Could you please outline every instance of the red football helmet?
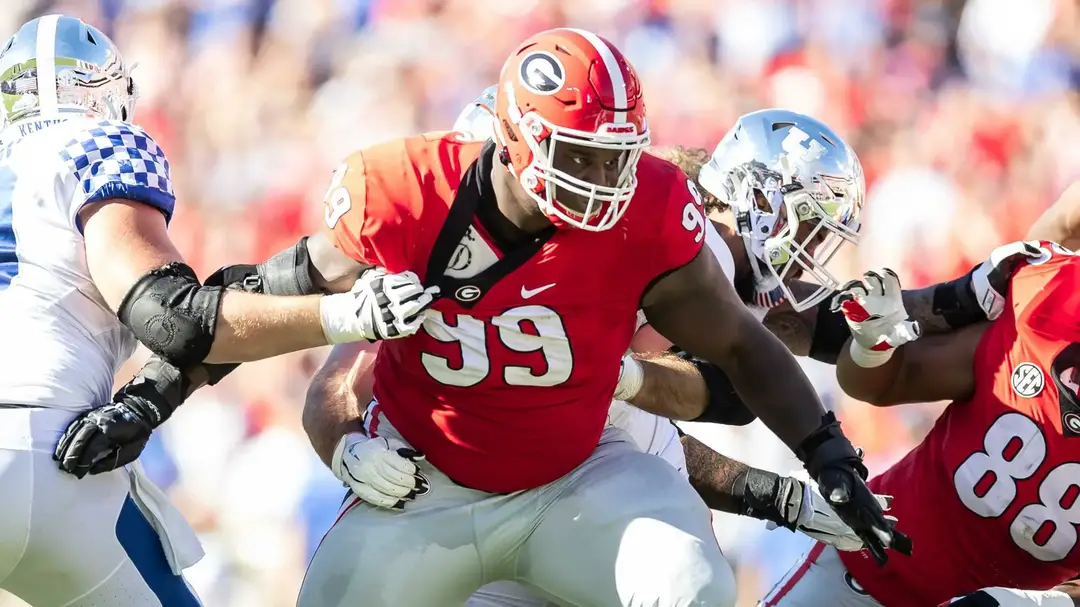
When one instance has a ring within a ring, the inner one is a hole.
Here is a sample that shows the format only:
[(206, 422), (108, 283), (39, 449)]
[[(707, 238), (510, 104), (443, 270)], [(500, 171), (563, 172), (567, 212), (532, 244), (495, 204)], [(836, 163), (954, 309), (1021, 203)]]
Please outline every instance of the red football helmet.
[[(560, 28), (534, 34), (514, 51), (502, 68), (496, 98), (497, 140), (504, 148), (510, 171), (537, 202), (541, 211), (559, 227), (567, 225), (591, 231), (611, 229), (625, 212), (637, 186), (636, 169), (641, 153), (651, 142), (640, 84), (635, 70), (616, 47), (596, 34), (578, 29)], [(612, 167), (615, 183), (598, 183), (575, 176), (555, 166), (557, 146), (577, 146), (584, 153), (594, 153)]]

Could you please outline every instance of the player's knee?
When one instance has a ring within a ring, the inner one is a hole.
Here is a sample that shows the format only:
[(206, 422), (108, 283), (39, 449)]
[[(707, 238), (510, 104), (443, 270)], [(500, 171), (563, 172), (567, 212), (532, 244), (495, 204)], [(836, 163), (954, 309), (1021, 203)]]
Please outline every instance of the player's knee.
[(684, 568), (676, 571), (674, 567), (663, 573), (666, 583), (658, 585), (651, 591), (647, 591), (624, 603), (630, 605), (670, 605), (702, 607), (734, 607), (737, 599), (736, 585), (734, 573), (728, 562), (722, 556), (712, 559), (703, 557), (689, 561), (683, 561)]
[(672, 604), (679, 605), (721, 607), (735, 607), (737, 596), (735, 577), (733, 570), (727, 560), (716, 550), (716, 555), (702, 554), (693, 562), (688, 564), (691, 568), (693, 575), (689, 575), (682, 593), (683, 599), (672, 601)]
[(704, 537), (699, 537), (653, 519), (639, 519), (630, 524), (623, 538), (623, 547), (632, 550), (621, 550), (616, 562), (616, 579), (620, 581), (619, 588), (623, 605), (673, 605), (731, 607), (735, 605), (736, 596), (734, 572), (710, 534)]

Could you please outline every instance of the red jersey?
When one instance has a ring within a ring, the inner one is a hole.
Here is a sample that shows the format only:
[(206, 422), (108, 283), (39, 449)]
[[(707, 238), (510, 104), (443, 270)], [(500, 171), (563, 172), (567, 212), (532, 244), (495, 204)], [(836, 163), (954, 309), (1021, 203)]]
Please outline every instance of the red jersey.
[(442, 292), (417, 335), (383, 342), (374, 371), (374, 395), (389, 422), (434, 465), (460, 484), (490, 492), (507, 492), (536, 487), (559, 478), (583, 462), (598, 444), (617, 381), (620, 363), (635, 330), (640, 299), (655, 279), (690, 262), (701, 250), (705, 225), (702, 207), (688, 189), (688, 178), (673, 164), (644, 154), (639, 164), (637, 192), (618, 226), (602, 232), (550, 228), (526, 242), (508, 243), (496, 224), (507, 221), (497, 210), (491, 182), (494, 144), (460, 142), (453, 134), (396, 140), (355, 154), (338, 173), (328, 198), (326, 215), (338, 248), (359, 261), (384, 267), (391, 273), (414, 271), (426, 285), (440, 284)]
[(1080, 522), (1080, 410), (1075, 372), (1080, 365), (1080, 258), (1054, 245), (1043, 244), (1045, 262), (1022, 266), (1012, 278), (1004, 314), (987, 329), (977, 348), (974, 361), (975, 393), (969, 401), (951, 403), (919, 446), (868, 485), (875, 493), (895, 496), (890, 514), (897, 516), (900, 528), (914, 541), (913, 557), (894, 556), (880, 569), (865, 552), (840, 552), (841, 559), (854, 580), (881, 603), (890, 607), (925, 607), (987, 587), (1000, 586), (1027, 589), (1047, 589), (1075, 576), (1080, 569), (1077, 526)]

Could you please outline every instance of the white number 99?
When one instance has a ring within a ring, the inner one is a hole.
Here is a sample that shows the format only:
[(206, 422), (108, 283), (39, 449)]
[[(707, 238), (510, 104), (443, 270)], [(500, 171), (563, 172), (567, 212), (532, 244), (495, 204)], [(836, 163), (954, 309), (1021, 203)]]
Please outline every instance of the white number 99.
[(700, 242), (704, 238), (705, 230), (705, 219), (702, 200), (700, 195), (693, 180), (687, 179), (687, 187), (693, 198), (693, 200), (685, 205), (682, 212), (682, 225), (687, 231), (696, 232), (695, 237), (695, 242)]

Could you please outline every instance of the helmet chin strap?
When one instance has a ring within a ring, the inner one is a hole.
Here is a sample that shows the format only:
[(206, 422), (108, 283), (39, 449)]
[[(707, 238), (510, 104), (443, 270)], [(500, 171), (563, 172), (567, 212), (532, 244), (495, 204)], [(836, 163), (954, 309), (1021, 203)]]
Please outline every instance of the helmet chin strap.
[(777, 306), (787, 299), (786, 294), (779, 280), (771, 273), (764, 273), (761, 267), (762, 261), (753, 251), (753, 244), (751, 238), (744, 235), (743, 241), (753, 274), (754, 300), (753, 304), (759, 307), (768, 309)]

